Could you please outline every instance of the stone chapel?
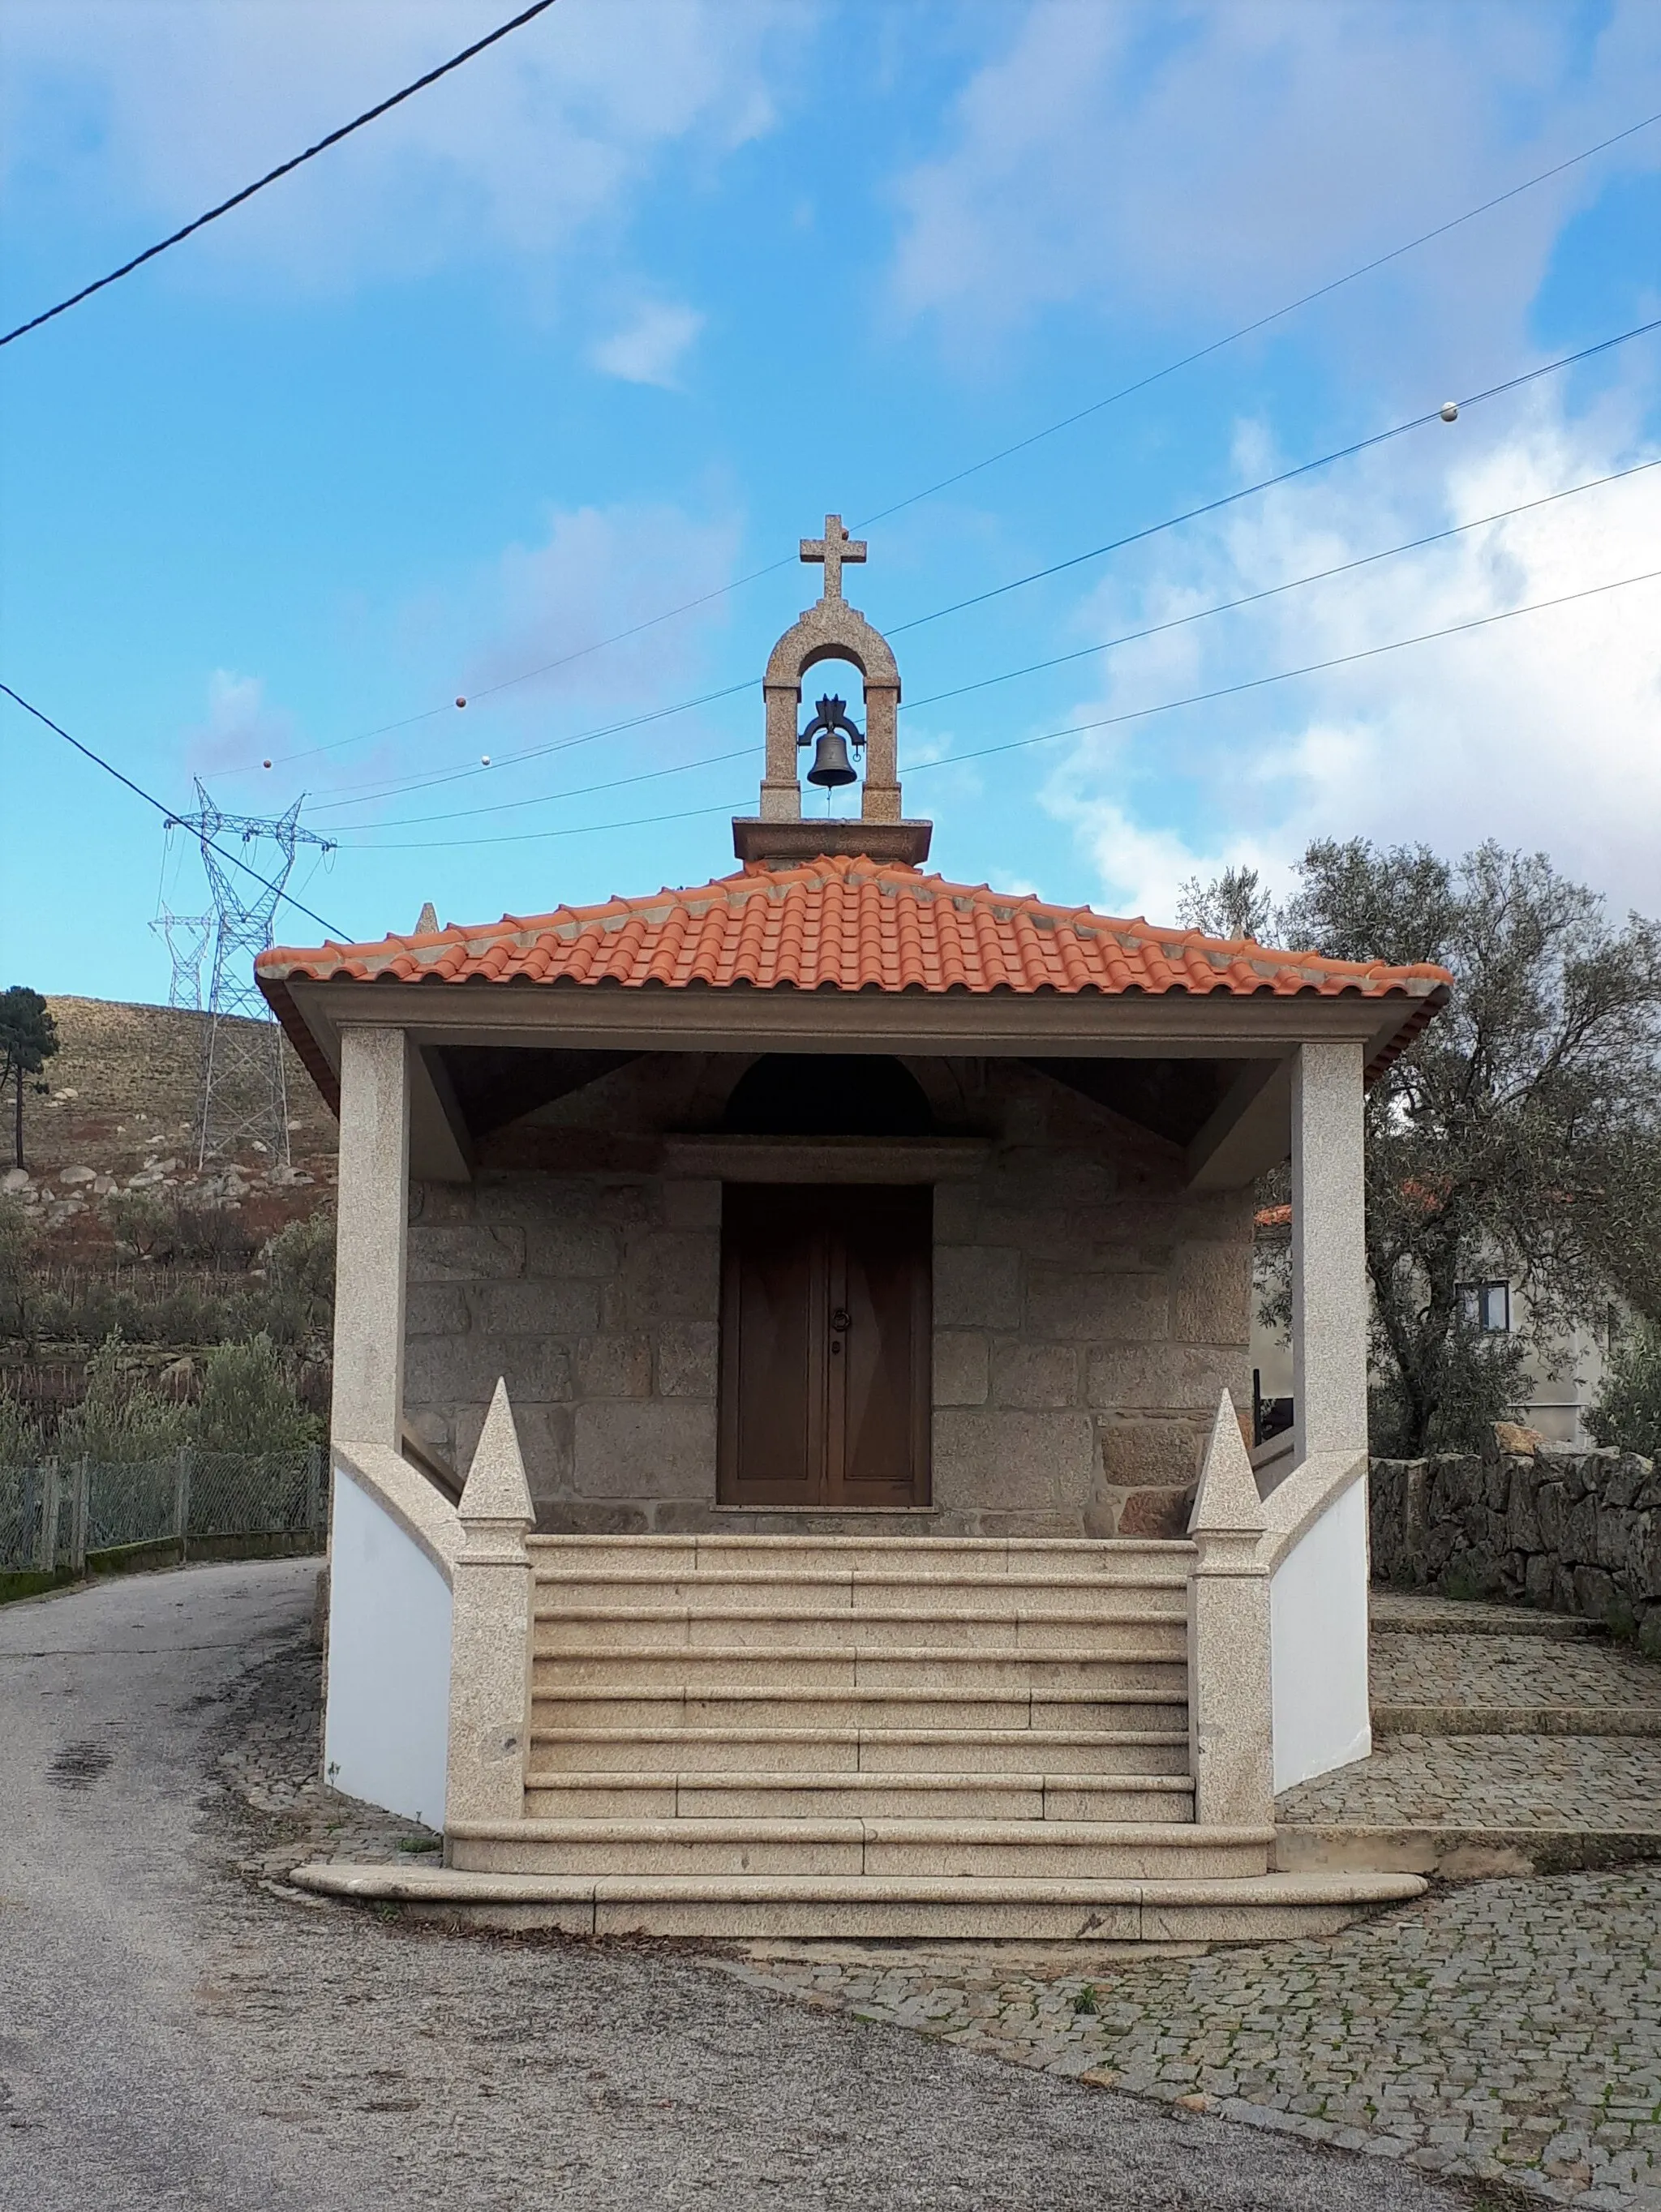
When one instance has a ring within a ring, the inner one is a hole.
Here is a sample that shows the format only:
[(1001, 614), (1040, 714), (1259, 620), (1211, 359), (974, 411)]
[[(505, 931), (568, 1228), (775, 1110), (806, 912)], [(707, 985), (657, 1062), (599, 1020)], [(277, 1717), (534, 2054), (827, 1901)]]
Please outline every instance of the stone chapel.
[[(843, 589), (866, 550), (833, 514), (800, 551), (824, 582), (768, 659), (759, 805), (733, 824), (737, 872), (693, 887), (260, 957), (259, 985), (342, 1123), (326, 1765), (338, 1786), (444, 1830), (441, 1867), (311, 1870), (314, 1883), (598, 1932), (1149, 1938), (1311, 1930), (1419, 1887), (1407, 1875), (1276, 1871), (1273, 1793), (1366, 1753), (1366, 1302), (1361, 1252), (1362, 1091), (1447, 998), (1443, 970), (1360, 966), (964, 885), (928, 870), (932, 825), (903, 809), (894, 653)], [(1293, 1425), (1254, 1454), (1246, 1446), (1253, 1181), (1289, 1157), (1294, 1187)], [(823, 696), (803, 725), (803, 678), (831, 659), (860, 672), (862, 700)], [(801, 758), (815, 784), (861, 786), (857, 819), (803, 814)]]

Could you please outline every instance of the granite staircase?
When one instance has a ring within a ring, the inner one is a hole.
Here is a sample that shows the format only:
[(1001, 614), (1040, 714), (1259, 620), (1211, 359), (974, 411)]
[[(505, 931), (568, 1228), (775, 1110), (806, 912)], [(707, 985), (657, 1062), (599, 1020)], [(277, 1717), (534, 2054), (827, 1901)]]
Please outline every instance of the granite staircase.
[(522, 1818), (450, 1822), (445, 1873), (502, 1912), (599, 1932), (721, 1938), (1208, 1940), (1313, 1932), (1342, 1925), (1364, 1904), (1421, 1887), (1350, 1875), (1271, 1873), (1274, 1828), (1197, 1826), (1189, 1747), (1187, 1586), (1193, 1547), (1167, 1542), (687, 1535), (531, 1538), (534, 1619)]

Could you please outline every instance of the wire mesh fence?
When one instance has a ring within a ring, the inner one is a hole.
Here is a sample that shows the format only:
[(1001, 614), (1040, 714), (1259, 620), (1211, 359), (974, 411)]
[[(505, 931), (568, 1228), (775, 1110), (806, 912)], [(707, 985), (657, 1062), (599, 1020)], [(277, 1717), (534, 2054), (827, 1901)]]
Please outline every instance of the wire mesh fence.
[(328, 1495), (326, 1457), (320, 1446), (296, 1451), (228, 1455), (189, 1448), (149, 1461), (107, 1462), (82, 1458), (52, 1458), (27, 1467), (0, 1468), (0, 1571), (84, 1571), (88, 1565), (153, 1547), (172, 1547), (180, 1559), (265, 1550), (299, 1552), (322, 1549), (327, 1524)]

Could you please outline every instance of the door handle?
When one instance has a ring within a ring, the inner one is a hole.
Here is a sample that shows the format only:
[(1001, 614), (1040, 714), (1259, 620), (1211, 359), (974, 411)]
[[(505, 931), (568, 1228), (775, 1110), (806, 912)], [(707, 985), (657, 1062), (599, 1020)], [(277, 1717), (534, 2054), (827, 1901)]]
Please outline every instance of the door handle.
[(830, 1311), (830, 1323), (832, 1332), (837, 1334), (843, 1334), (851, 1328), (852, 1316), (846, 1307), (839, 1307)]

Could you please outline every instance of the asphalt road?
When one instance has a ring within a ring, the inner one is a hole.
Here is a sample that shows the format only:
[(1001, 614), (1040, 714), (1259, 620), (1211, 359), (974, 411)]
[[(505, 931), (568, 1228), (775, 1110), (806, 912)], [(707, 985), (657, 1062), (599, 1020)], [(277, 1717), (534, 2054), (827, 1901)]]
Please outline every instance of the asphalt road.
[(441, 2202), (448, 2212), (616, 2212), (711, 2205), (727, 2212), (916, 2212), (919, 2207), (996, 2207), (996, 2212), (1244, 2212), (1244, 2208), (1425, 2212), (1474, 2200), (1396, 2166), (1165, 2110), (770, 1996), (671, 1950), (460, 1936), (274, 1895), (234, 1871), (240, 1808), (215, 1778), (215, 1763), (261, 1663), (295, 1646), (311, 1601), (311, 1562), (192, 1568), (8, 1608), (0, 1617), (0, 2206), (22, 2212), (400, 2211)]

